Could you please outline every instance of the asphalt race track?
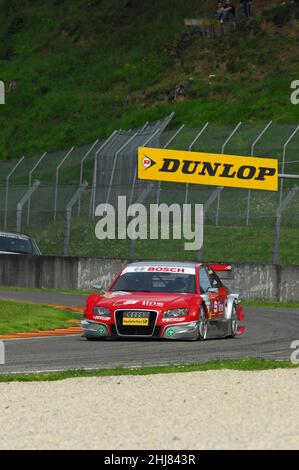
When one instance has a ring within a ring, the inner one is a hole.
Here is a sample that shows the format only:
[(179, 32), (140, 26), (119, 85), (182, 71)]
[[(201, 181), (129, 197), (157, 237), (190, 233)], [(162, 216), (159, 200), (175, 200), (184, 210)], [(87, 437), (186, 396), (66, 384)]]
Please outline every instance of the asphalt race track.
[[(163, 340), (135, 340), (115, 339), (93, 342), (89, 342), (80, 336), (56, 337), (12, 340), (5, 341), (6, 351), (6, 365), (0, 365), (0, 373), (61, 370), (68, 369), (152, 365), (197, 363), (218, 360), (253, 357), (289, 360), (292, 352), (291, 346), (292, 340), (299, 340), (299, 310), (293, 309), (275, 309), (246, 307), (245, 312), (246, 316), (245, 321), (246, 331), (243, 336), (233, 339), (210, 339), (204, 342), (175, 341)], [(0, 298), (73, 306), (84, 306), (85, 296), (79, 295), (19, 291), (15, 292), (1, 290)]]

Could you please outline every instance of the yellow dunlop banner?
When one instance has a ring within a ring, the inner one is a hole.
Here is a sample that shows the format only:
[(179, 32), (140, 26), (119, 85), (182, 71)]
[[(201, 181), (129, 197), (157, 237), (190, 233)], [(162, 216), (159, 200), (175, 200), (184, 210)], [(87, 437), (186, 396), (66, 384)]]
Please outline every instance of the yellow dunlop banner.
[(278, 191), (278, 160), (267, 158), (260, 158), (207, 153), (147, 148), (140, 147), (138, 151), (138, 178), (145, 180), (153, 180), (217, 186), (222, 186), (261, 190)]

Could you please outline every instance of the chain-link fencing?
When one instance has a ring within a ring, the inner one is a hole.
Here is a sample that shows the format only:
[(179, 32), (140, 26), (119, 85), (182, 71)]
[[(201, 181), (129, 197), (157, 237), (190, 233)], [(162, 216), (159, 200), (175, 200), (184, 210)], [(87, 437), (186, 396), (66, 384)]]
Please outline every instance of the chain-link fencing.
[[(299, 196), (295, 179), (280, 179), (279, 193), (262, 191), (137, 180), (137, 151), (139, 146), (246, 156), (266, 157), (278, 159), (280, 174), (299, 175), (299, 126), (275, 124), (271, 121), (261, 125), (252, 125), (240, 123), (233, 125), (215, 125), (207, 122), (198, 128), (169, 128), (173, 114), (163, 120), (146, 124), (138, 129), (128, 131), (116, 130), (107, 140), (97, 140), (81, 148), (72, 147), (61, 152), (40, 154), (34, 158), (25, 158), (0, 162), (0, 227), (4, 230), (22, 231), (34, 235), (45, 254), (62, 254), (132, 258), (165, 258), (194, 259), (199, 253), (184, 251), (184, 240), (171, 239), (167, 240), (141, 240), (131, 241), (122, 237), (114, 240), (98, 240), (95, 235), (96, 218), (95, 211), (99, 204), (110, 204), (117, 210), (118, 196), (126, 196), (127, 205), (142, 203), (150, 211), (151, 204), (202, 204), (204, 208), (204, 246), (199, 255), (206, 259), (222, 259), (233, 261), (285, 262), (290, 263), (299, 262), (297, 246)], [(150, 219), (146, 230), (150, 232)]]

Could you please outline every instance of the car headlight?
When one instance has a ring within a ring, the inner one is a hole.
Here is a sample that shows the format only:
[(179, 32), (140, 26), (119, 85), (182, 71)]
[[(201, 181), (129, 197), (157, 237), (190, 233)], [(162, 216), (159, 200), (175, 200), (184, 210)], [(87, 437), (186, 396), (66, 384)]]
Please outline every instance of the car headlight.
[(94, 314), (96, 315), (105, 317), (110, 318), (110, 310), (107, 308), (96, 306), (94, 306), (93, 311)]
[(180, 309), (176, 309), (166, 310), (164, 313), (164, 317), (167, 318), (175, 318), (185, 316), (189, 314), (189, 310), (185, 308), (178, 308)]

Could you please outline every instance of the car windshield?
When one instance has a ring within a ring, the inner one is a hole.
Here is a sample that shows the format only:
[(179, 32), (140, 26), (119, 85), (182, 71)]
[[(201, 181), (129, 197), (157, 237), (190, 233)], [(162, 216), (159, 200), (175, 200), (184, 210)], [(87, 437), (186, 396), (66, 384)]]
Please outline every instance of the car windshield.
[(19, 253), (32, 254), (33, 252), (33, 247), (31, 241), (28, 239), (18, 237), (1, 235), (0, 238), (0, 252), (8, 252)]
[(196, 288), (195, 275), (191, 274), (184, 274), (161, 272), (157, 273), (143, 272), (128, 272), (121, 275), (113, 286), (111, 290), (114, 291), (150, 292), (181, 293), (196, 293)]

